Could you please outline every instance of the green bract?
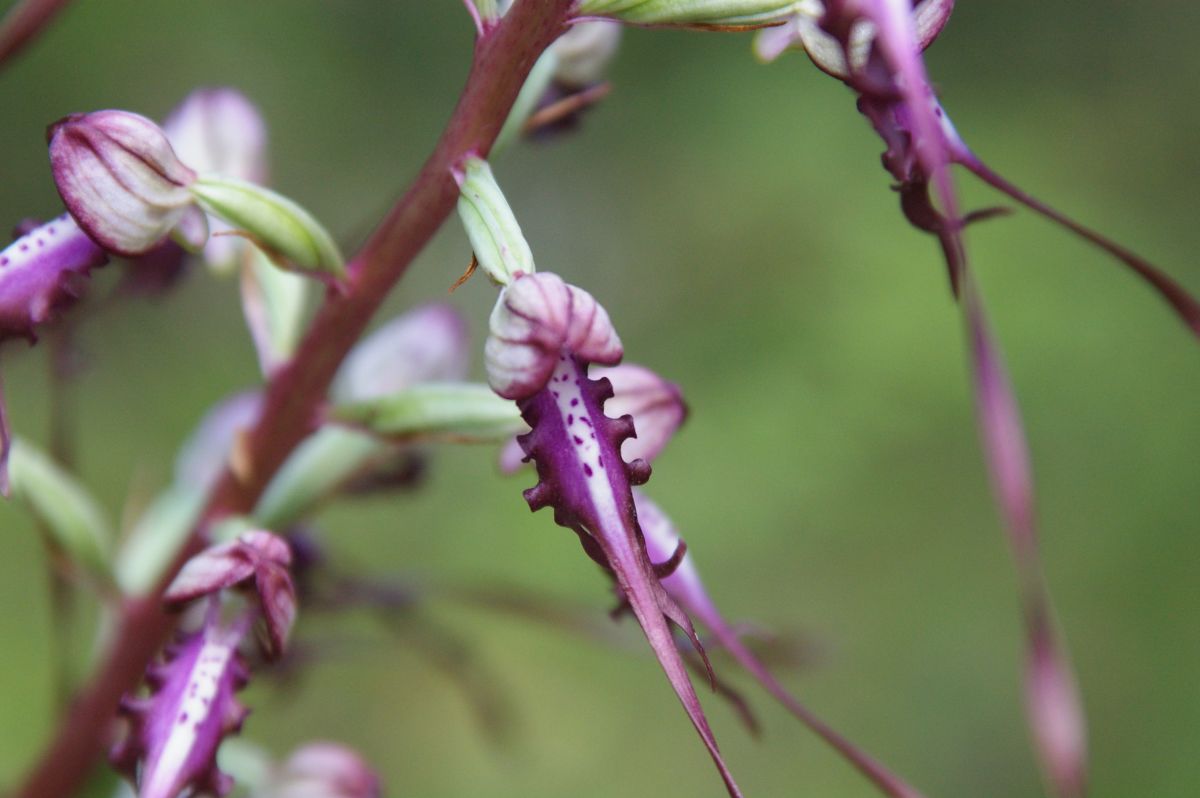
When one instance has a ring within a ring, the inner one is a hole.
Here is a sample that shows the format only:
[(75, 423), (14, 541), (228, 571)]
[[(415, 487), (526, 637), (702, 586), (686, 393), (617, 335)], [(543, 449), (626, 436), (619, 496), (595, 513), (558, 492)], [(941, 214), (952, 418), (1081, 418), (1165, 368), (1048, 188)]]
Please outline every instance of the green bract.
[(390, 451), (391, 447), (367, 433), (346, 428), (324, 427), (301, 443), (269, 483), (252, 514), (258, 524), (267, 528), (282, 529), (304, 518), (322, 501), (332, 495), (339, 487)]
[(283, 267), (297, 271), (327, 275), (339, 278), (346, 276), (344, 259), (332, 237), (314, 217), (293, 201), (259, 185), (234, 178), (205, 173), (189, 186), (189, 190), (204, 210), (228, 223), (238, 232), (248, 237)]
[(583, 0), (579, 7), (580, 16), (602, 16), (636, 24), (672, 25), (763, 25), (781, 21), (796, 11), (805, 2), (781, 2), (777, 0)]
[(535, 269), (532, 253), (516, 219), (485, 160), (473, 156), (464, 159), (454, 171), (454, 177), (461, 189), (458, 210), (479, 264), (494, 282), (503, 285), (508, 285), (518, 273), (533, 273)]
[(8, 464), (11, 496), (26, 506), (43, 525), (55, 544), (75, 563), (106, 580), (111, 578), (112, 531), (99, 505), (83, 486), (36, 447), (18, 438), (13, 443)]
[(331, 420), (360, 426), (392, 441), (429, 440), (448, 440), (456, 442), (490, 442), (503, 441), (527, 429), (513, 402), (499, 397), (486, 385), (459, 383), (436, 384), (430, 383), (415, 386), (401, 393), (380, 399), (335, 406), (331, 414)]

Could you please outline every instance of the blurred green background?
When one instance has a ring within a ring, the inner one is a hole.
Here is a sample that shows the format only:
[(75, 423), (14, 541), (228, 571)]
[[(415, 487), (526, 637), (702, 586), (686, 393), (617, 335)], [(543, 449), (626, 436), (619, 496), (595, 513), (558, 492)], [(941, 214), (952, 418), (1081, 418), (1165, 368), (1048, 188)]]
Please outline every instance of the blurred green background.
[[(934, 243), (905, 226), (878, 160), (881, 147), (846, 91), (795, 53), (769, 68), (750, 57), (750, 37), (630, 30), (612, 74), (613, 94), (572, 138), (522, 144), (495, 165), (542, 267), (587, 287), (609, 308), (631, 359), (681, 383), (693, 410), (689, 424), (656, 465), (648, 490), (675, 519), (726, 614), (802, 635), (819, 652), (815, 663), (785, 678), (819, 713), (932, 796), (1025, 797), (1042, 793), (1020, 706), (1020, 633), (1013, 569), (988, 493), (973, 422), (960, 330)], [(1094, 796), (1194, 796), (1200, 788), (1200, 535), (1200, 365), (1195, 344), (1154, 295), (1102, 255), (1026, 213), (971, 228), (972, 253), (1023, 405), (1037, 473), (1045, 564), (1090, 715)], [(203, 3), (82, 0), (0, 77), (0, 224), (60, 212), (46, 160), (43, 126), (69, 112), (119, 106), (160, 118), (195, 85), (235, 85), (259, 103), (271, 127), (273, 183), (314, 211), (352, 249), (418, 168), (452, 107), (467, 70), (472, 30), (458, 0), (209, 0)], [(615, 649), (528, 622), (433, 600), (425, 617), (459, 634), (513, 712), (502, 741), (489, 741), (463, 692), (403, 637), (391, 637), (365, 617), (302, 621), (298, 635), (324, 656), (293, 683), (253, 685), (245, 736), (280, 756), (301, 741), (325, 737), (353, 744), (381, 769), (392, 796), (720, 796), (720, 782), (661, 674), (641, 648)], [(963, 2), (927, 60), (962, 135), (1002, 173), (1144, 253), (1200, 292), (1200, 50), (1200, 6), (1178, 2)], [(163, 302), (123, 302), (81, 323), (87, 362), (75, 402), (81, 474), (114, 516), (166, 483), (175, 448), (211, 403), (258, 380), (233, 286), (198, 271)], [(440, 448), (420, 493), (339, 505), (318, 518), (335, 559), (377, 576), (510, 585), (606, 611), (607, 582), (548, 513), (530, 515), (519, 494), (532, 478), (499, 476), (491, 448)], [(24, 515), (3, 504), (0, 526), (0, 785), (13, 784), (50, 734), (53, 702), (49, 605), (40, 544)], [(705, 702), (727, 759), (748, 795), (871, 796), (871, 787), (725, 663), (759, 711), (766, 732), (753, 741), (719, 699)], [(446, 294), (470, 255), (453, 218), (388, 302), (390, 314)], [(17, 431), (46, 440), (46, 350), (6, 347), (3, 374)], [(480, 347), (493, 291), (477, 279), (449, 299), (470, 318)], [(92, 645), (87, 617), (72, 647), (82, 674)], [(969, 205), (998, 199), (963, 179)], [(111, 286), (119, 266), (96, 279)]]

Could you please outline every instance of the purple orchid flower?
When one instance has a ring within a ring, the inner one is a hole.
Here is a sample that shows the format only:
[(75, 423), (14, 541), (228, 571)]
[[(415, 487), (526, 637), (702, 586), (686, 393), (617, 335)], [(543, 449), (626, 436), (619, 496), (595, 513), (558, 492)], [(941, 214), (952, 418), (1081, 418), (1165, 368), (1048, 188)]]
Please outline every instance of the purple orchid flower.
[(493, 313), (486, 349), (489, 382), (502, 397), (515, 399), (531, 431), (519, 439), (522, 447), (535, 464), (540, 482), (523, 494), (533, 511), (553, 506), (555, 522), (576, 532), (586, 553), (614, 577), (675, 691), (715, 763), (731, 796), (742, 794), (724, 762), (670, 630), (670, 622), (679, 627), (704, 654), (689, 617), (659, 584), (660, 574), (649, 560), (633, 502), (632, 485), (645, 483), (650, 470), (645, 460), (624, 461), (620, 444), (635, 434), (630, 416), (613, 419), (604, 414), (604, 403), (613, 395), (610, 382), (588, 378), (589, 363), (617, 364), (624, 351), (604, 309), (589, 294), (550, 273), (520, 274), (504, 289)]
[[(927, 80), (911, 8), (902, 0), (828, 0), (819, 26), (839, 43), (851, 72), (843, 79), (860, 94), (859, 106), (888, 145), (883, 164), (898, 179), (903, 211), (914, 226), (938, 236), (956, 293), (961, 296), (973, 370), (978, 422), (985, 449), (985, 459), (1019, 572), (1027, 641), (1026, 702), (1036, 748), (1055, 794), (1069, 798), (1083, 795), (1086, 778), (1086, 729), (1081, 705), (1062, 642), (1051, 621), (1050, 601), (1037, 553), (1031, 469), (1019, 413), (998, 352), (990, 337), (980, 296), (969, 271), (961, 229), (977, 215), (961, 216), (949, 168), (959, 162), (1023, 203), (1061, 223), (1118, 257), (1157, 289), (1196, 334), (1200, 334), (1200, 306), (1166, 275), (1111, 242), (1045, 207), (992, 173), (970, 153), (937, 101)], [(874, 27), (875, 36), (864, 59), (854, 56), (853, 31), (865, 21)]]
[[(661, 585), (686, 613), (710, 631), (714, 638), (775, 698), (879, 787), (883, 793), (894, 798), (921, 798), (922, 794), (850, 742), (816, 716), (779, 683), (759, 658), (745, 644), (736, 628), (724, 618), (708, 594), (686, 545), (665, 513), (640, 490), (632, 490), (638, 524), (644, 535), (646, 551), (651, 563), (661, 572), (671, 562), (671, 573), (660, 578)], [(639, 435), (625, 440), (620, 451), (627, 461), (644, 460), (650, 463), (661, 453), (686, 418), (687, 408), (679, 387), (646, 368), (630, 364), (622, 364), (613, 367), (596, 369), (593, 376), (611, 381), (614, 394), (604, 408), (611, 413), (631, 415)], [(741, 696), (728, 685), (718, 683), (718, 691), (729, 700), (752, 732), (756, 731), (754, 720)], [(507, 470), (514, 470), (520, 463), (507, 448), (502, 457)]]
[(233, 786), (233, 780), (216, 767), (216, 751), (226, 735), (239, 731), (248, 712), (233, 696), (247, 681), (247, 670), (237, 648), (249, 625), (245, 617), (229, 626), (222, 625), (214, 601), (204, 626), (168, 649), (162, 662), (151, 666), (146, 677), (152, 692), (148, 698), (127, 698), (122, 704), (122, 712), (130, 721), (129, 733), (110, 755), (111, 762), (137, 785), (138, 798), (175, 798), (190, 788), (194, 793), (226, 795)]
[[(966, 145), (933, 93), (919, 53), (936, 39), (953, 10), (953, 0), (925, 0), (912, 10), (904, 0), (827, 0), (823, 14), (799, 12), (789, 25), (796, 33), (787, 41), (801, 45), (820, 68), (845, 82), (859, 94), (859, 108), (887, 144), (883, 165), (896, 179), (904, 214), (915, 227), (937, 235), (945, 251), (953, 288), (958, 295), (964, 256), (959, 234), (964, 225), (996, 214), (995, 209), (960, 216), (949, 170), (951, 165), (960, 165), (997, 190), (1107, 252), (1143, 279), (1165, 300), (1194, 334), (1200, 336), (1200, 303), (1174, 279), (1133, 252), (1039, 200), (994, 171)], [(764, 46), (760, 41), (760, 54), (769, 59), (783, 49), (770, 38)]]

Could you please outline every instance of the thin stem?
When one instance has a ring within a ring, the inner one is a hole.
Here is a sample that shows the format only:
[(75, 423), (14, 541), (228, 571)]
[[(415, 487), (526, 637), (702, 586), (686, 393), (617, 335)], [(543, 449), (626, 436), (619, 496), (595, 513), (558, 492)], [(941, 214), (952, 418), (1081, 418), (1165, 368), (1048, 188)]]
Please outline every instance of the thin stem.
[[(240, 478), (227, 471), (212, 493), (204, 517), (207, 522), (230, 513), (249, 511), (271, 478), (300, 441), (314, 429), (320, 403), (342, 359), (363, 332), (376, 308), (455, 207), (458, 191), (449, 173), (452, 165), (470, 152), (487, 155), (528, 73), (538, 57), (565, 28), (574, 0), (520, 0), (499, 24), (478, 40), (468, 82), (434, 152), (410, 187), (350, 265), (345, 293), (329, 295), (293, 358), (273, 374), (266, 388), (261, 416), (247, 438), (247, 468)], [(15, 798), (65, 798), (77, 790), (104, 748), (120, 697), (138, 684), (146, 666), (174, 628), (174, 619), (162, 610), (161, 592), (185, 559), (201, 546), (201, 533), (197, 530), (154, 593), (124, 600), (111, 643), (105, 656)]]
[(0, 22), (0, 65), (6, 61), (36, 37), (58, 12), (68, 4), (71, 0), (18, 0)]

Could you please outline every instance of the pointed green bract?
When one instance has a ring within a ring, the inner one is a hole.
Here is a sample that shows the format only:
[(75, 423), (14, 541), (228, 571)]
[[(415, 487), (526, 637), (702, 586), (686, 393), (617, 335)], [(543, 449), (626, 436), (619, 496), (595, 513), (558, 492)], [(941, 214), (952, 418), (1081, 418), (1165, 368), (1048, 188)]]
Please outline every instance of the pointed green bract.
[(502, 442), (527, 429), (514, 403), (499, 397), (485, 384), (434, 384), (418, 385), (401, 393), (380, 399), (336, 406), (332, 410), (331, 419), (361, 427), (392, 441), (431, 440), (448, 440), (458, 442)]
[(458, 210), (479, 264), (494, 282), (503, 285), (509, 284), (518, 273), (533, 273), (535, 269), (531, 250), (512, 211), (495, 179), (486, 160), (473, 156), (464, 159), (454, 171), (454, 176), (461, 190)]
[(112, 532), (109, 523), (99, 505), (80, 483), (36, 447), (18, 438), (13, 443), (8, 464), (11, 494), (14, 499), (25, 505), (43, 525), (55, 544), (75, 563), (108, 582), (112, 574)]
[(653, 25), (764, 25), (782, 21), (807, 3), (802, 1), (782, 2), (778, 0), (584, 0), (579, 7), (580, 16), (602, 16), (630, 23)]
[(202, 209), (230, 224), (235, 232), (247, 236), (281, 267), (301, 272), (340, 278), (346, 276), (344, 258), (330, 234), (309, 212), (288, 198), (256, 184), (234, 178), (205, 173), (188, 187)]

